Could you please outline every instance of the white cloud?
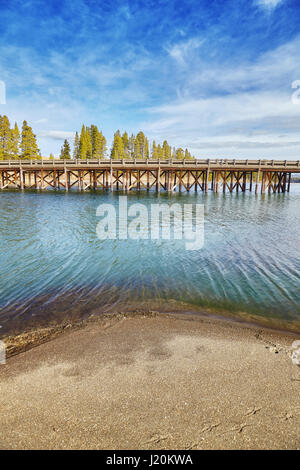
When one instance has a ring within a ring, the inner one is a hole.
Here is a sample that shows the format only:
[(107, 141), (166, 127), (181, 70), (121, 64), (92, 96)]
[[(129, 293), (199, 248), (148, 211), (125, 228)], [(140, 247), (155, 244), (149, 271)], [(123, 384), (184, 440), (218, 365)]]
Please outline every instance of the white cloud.
[(187, 41), (175, 44), (171, 46), (166, 48), (167, 51), (171, 57), (177, 61), (181, 65), (185, 64), (186, 60), (191, 54), (194, 50), (199, 48), (204, 42), (206, 40), (201, 40), (198, 38), (192, 38)]
[(74, 138), (75, 132), (63, 131), (53, 130), (49, 130), (51, 131), (41, 131), (37, 133), (39, 137), (46, 137), (55, 140), (59, 140), (70, 139)]
[(42, 124), (47, 122), (49, 120), (46, 118), (42, 118), (34, 121), (33, 120), (34, 124)]
[(283, 2), (283, 0), (256, 0), (256, 4), (261, 7), (271, 10), (276, 8), (279, 4)]
[(160, 118), (151, 123), (146, 123), (143, 127), (159, 141), (163, 136), (168, 135), (173, 144), (192, 148), (196, 155), (202, 155), (208, 152), (216, 154), (222, 150), (224, 155), (240, 155), (241, 150), (247, 150), (249, 155), (253, 155), (254, 151), (260, 153), (264, 156), (271, 156), (273, 151), (277, 152), (286, 150), (283, 155), (290, 155), (298, 158), (299, 151), (300, 107), (292, 104), (290, 95), (286, 93), (277, 94), (262, 92), (246, 93), (179, 102), (149, 110), (152, 113), (158, 114)]
[(184, 83), (178, 93), (178, 100), (148, 109), (150, 119), (142, 125), (148, 134), (158, 141), (167, 136), (172, 145), (190, 147), (196, 156), (217, 156), (221, 151), (223, 155), (239, 157), (244, 155), (253, 156), (287, 158), (299, 159), (300, 111), (300, 105), (296, 106), (292, 102), (293, 89), (291, 87), (293, 80), (300, 77), (300, 65), (296, 59), (300, 44), (300, 37), (261, 56), (254, 63), (244, 62), (234, 67), (230, 65), (215, 65), (207, 68), (204, 63), (195, 63), (193, 73)]

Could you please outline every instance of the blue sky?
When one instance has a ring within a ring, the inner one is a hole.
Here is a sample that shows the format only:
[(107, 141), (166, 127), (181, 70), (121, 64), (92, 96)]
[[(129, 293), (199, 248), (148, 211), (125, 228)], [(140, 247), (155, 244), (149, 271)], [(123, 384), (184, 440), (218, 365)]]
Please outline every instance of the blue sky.
[(151, 138), (159, 141), (165, 138), (174, 146), (188, 147), (197, 157), (233, 156), (237, 158), (300, 158), (300, 104), (292, 104), (292, 82), (300, 79), (300, 6), (298, 0), (161, 0), (129, 1), (63, 0), (59, 1), (29, 0), (0, 0), (0, 79), (6, 83), (6, 104), (0, 104), (0, 114), (7, 114), (12, 122), (27, 119), (37, 135), (42, 154), (46, 156), (51, 152), (57, 155), (65, 137), (72, 141), (75, 130), (80, 130), (82, 123), (95, 123), (101, 128), (110, 143), (115, 129), (136, 133), (141, 129)]

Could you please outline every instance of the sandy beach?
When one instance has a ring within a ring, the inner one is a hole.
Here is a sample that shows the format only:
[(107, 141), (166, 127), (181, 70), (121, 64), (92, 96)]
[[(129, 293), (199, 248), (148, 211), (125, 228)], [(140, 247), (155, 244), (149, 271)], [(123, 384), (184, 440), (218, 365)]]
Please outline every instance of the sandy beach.
[(291, 344), (299, 335), (278, 332), (228, 321), (197, 316), (153, 314), (151, 315), (121, 315), (102, 318), (89, 322), (82, 328), (67, 328), (52, 340), (9, 358), (6, 365), (0, 365), (0, 448), (5, 449), (300, 449), (300, 368), (292, 364), (290, 353)]

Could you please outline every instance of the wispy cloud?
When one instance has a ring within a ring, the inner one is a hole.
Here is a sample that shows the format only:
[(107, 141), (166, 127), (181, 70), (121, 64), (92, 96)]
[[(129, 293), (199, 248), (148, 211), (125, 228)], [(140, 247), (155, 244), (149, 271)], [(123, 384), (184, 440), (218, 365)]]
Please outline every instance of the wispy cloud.
[[(165, 134), (171, 135), (176, 144), (189, 146), (202, 156), (206, 152), (223, 150), (227, 155), (232, 151), (257, 149), (268, 157), (274, 150), (285, 149), (292, 156), (292, 148), (299, 146), (300, 119), (300, 106), (294, 106), (291, 99), (292, 91), (291, 85), (293, 76), (300, 76), (300, 67), (295, 58), (300, 46), (300, 36), (292, 41), (262, 55), (253, 64), (246, 61), (233, 68), (229, 65), (213, 65), (210, 69), (204, 66), (194, 71), (192, 78), (186, 81), (181, 98), (170, 103), (148, 109), (151, 116), (144, 127), (158, 139)], [(257, 140), (257, 135), (263, 135), (264, 139)], [(204, 96), (196, 97), (197, 90), (200, 95), (204, 92)]]
[(47, 137), (54, 140), (58, 140), (60, 141), (66, 139), (73, 139), (75, 134), (73, 131), (61, 131), (51, 130), (49, 131), (41, 131), (37, 134), (41, 137)]
[(269, 10), (275, 9), (278, 5), (283, 3), (286, 0), (256, 0), (256, 4), (261, 7), (266, 9)]
[(194, 38), (190, 38), (189, 40), (175, 44), (171, 45), (173, 46), (166, 47), (166, 49), (170, 56), (174, 59), (180, 64), (182, 65), (186, 63), (186, 59), (191, 58), (191, 57), (197, 48), (198, 49), (205, 41), (204, 39)]

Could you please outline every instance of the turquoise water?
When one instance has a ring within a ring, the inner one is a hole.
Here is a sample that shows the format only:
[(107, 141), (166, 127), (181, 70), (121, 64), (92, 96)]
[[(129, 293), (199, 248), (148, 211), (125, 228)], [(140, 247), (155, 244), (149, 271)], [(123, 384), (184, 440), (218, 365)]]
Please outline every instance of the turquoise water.
[(129, 193), (127, 205), (138, 202), (148, 207), (155, 203), (204, 204), (205, 222), (205, 244), (199, 251), (186, 251), (184, 240), (99, 240), (95, 230), (100, 218), (96, 216), (96, 208), (104, 202), (118, 206), (118, 193), (34, 192), (3, 191), (0, 196), (0, 333), (21, 331), (35, 324), (43, 325), (78, 318), (105, 311), (117, 311), (126, 307), (159, 305), (166, 311), (176, 309), (214, 312), (254, 321), (274, 320), (287, 327), (300, 321), (300, 185), (294, 184), (289, 194), (207, 194)]

